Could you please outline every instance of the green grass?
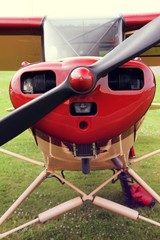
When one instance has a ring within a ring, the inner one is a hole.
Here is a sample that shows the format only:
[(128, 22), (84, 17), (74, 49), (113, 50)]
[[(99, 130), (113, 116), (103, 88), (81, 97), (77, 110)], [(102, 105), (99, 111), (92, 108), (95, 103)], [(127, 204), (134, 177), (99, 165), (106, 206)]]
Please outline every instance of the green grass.
[[(160, 229), (149, 224), (139, 221), (133, 221), (104, 210), (92, 205), (89, 201), (82, 206), (55, 219), (51, 220), (44, 224), (37, 224), (19, 232), (11, 235), (5, 239), (12, 240), (64, 240), (119, 240), (117, 239), (126, 240), (136, 239), (143, 240), (155, 240), (159, 239)], [(61, 184), (55, 179), (48, 179), (19, 207), (9, 220), (0, 227), (0, 232), (6, 231), (35, 218), (40, 213), (56, 205), (70, 199), (76, 195), (73, 191), (66, 186)], [(38, 167), (15, 159), (2, 154), (0, 156), (0, 214), (1, 216), (10, 205), (39, 174), (42, 170)], [(135, 147), (137, 155), (137, 157), (159, 148), (160, 128), (160, 111), (157, 110), (148, 112)], [(25, 132), (8, 143), (4, 145), (4, 148), (38, 160), (43, 160), (43, 157), (35, 145), (28, 131)], [(159, 155), (138, 164), (133, 167), (136, 171), (144, 179), (160, 194), (160, 166)], [(96, 171), (87, 176), (79, 172), (66, 172), (66, 178), (88, 193), (95, 187), (113, 173), (109, 171)], [(11, 106), (8, 94), (8, 88), (9, 82), (14, 72), (0, 72), (0, 118), (6, 114), (5, 109)], [(114, 200), (123, 204), (123, 197), (119, 183), (114, 184), (110, 184), (100, 191), (99, 195), (106, 198)], [(160, 222), (160, 207), (157, 203), (154, 208), (142, 208), (138, 209), (141, 215), (150, 217)], [(158, 83), (155, 101), (160, 101), (160, 83)], [(158, 81), (160, 82), (160, 78), (157, 78)]]

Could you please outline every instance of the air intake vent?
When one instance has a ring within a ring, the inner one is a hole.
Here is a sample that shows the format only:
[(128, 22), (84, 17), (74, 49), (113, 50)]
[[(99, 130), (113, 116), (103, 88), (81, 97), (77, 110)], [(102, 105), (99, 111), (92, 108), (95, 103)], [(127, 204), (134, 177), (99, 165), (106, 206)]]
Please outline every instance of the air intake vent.
[(144, 79), (143, 72), (141, 69), (137, 68), (119, 68), (112, 71), (108, 74), (108, 84), (111, 90), (139, 90), (143, 88), (144, 84)]
[(49, 70), (47, 71), (42, 71), (26, 72), (22, 74), (21, 79), (21, 89), (24, 94), (33, 94), (44, 93), (53, 88), (56, 86), (56, 77), (54, 72)]

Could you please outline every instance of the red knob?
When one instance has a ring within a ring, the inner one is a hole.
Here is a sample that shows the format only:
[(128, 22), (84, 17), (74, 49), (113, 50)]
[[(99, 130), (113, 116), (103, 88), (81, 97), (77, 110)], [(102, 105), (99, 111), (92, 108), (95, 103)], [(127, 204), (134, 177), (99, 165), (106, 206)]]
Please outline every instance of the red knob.
[(94, 76), (92, 72), (88, 69), (83, 67), (81, 67), (74, 69), (71, 73), (70, 77), (70, 81), (71, 87), (75, 90), (80, 92), (84, 92), (90, 90), (92, 88), (94, 80)]

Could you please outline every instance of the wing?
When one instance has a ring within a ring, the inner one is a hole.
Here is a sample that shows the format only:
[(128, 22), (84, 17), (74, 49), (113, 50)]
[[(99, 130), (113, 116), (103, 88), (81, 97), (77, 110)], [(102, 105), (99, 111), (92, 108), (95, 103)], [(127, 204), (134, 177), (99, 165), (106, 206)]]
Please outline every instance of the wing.
[[(19, 69), (23, 61), (27, 61), (31, 63), (37, 62), (43, 60), (43, 54), (42, 50), (43, 42), (43, 28), (42, 26), (43, 18), (0, 18), (0, 70), (15, 70)], [(124, 18), (126, 25), (125, 32), (127, 38), (130, 35), (135, 31), (143, 26), (149, 22), (160, 14), (146, 14), (144, 15), (125, 15)], [(148, 65), (160, 65), (160, 44), (145, 52), (142, 56), (142, 60)]]
[[(135, 31), (139, 29), (146, 24), (151, 21), (158, 16), (160, 16), (160, 13), (156, 13), (154, 14), (146, 14), (128, 15), (124, 16), (125, 24), (126, 22), (125, 32), (125, 36), (126, 38), (133, 34)], [(140, 57), (141, 57), (143, 62), (149, 66), (160, 66), (160, 44), (158, 44), (151, 48), (147, 51), (143, 53)]]
[(42, 60), (42, 31), (41, 24), (43, 19), (41, 18), (0, 18), (0, 70), (16, 70), (20, 68), (22, 62), (25, 61), (32, 62), (30, 63), (36, 62)]

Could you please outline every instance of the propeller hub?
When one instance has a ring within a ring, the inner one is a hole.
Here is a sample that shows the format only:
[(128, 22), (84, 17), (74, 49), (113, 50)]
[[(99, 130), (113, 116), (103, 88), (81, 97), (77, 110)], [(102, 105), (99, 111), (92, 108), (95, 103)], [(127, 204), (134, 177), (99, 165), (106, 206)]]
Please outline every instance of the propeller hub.
[(94, 76), (92, 72), (88, 69), (84, 67), (80, 67), (75, 69), (71, 72), (70, 79), (70, 81), (69, 79), (72, 88), (77, 91), (79, 92), (83, 92), (88, 91), (93, 87), (94, 80)]

